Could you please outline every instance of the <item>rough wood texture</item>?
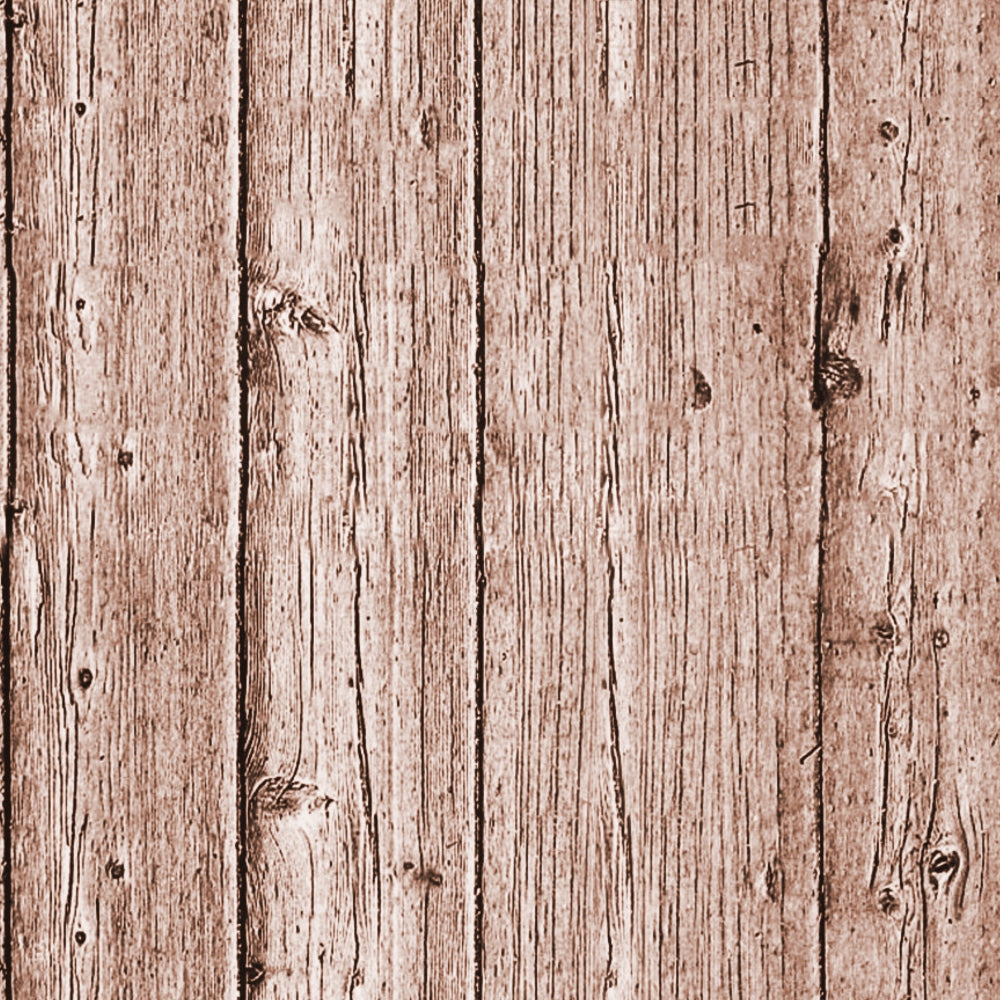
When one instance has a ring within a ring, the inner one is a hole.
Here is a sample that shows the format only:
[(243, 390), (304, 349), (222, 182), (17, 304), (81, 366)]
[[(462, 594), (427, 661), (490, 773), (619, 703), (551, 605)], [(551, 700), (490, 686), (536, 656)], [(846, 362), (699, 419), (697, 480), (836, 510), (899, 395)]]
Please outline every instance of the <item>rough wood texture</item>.
[(818, 506), (820, 493), (819, 423), (811, 409), (814, 278), (820, 229), (815, 111), (820, 95), (817, 13), (799, 5), (677, 4), (668, 10), (623, 2), (591, 7), (557, 1), (489, 6), (485, 15), (484, 172), (487, 384), (486, 997), (784, 997), (817, 995), (820, 978), (813, 695)]
[(823, 334), (830, 352), (852, 359), (860, 375), (856, 397), (832, 401), (828, 411), (826, 555), (823, 569), (824, 789), (828, 899), (829, 996), (990, 997), (1000, 984), (995, 828), (1000, 817), (996, 624), (1000, 612), (996, 480), (999, 455), (1000, 351), (995, 337), (1000, 266), (1000, 154), (997, 84), (999, 14), (994, 7), (957, 0), (946, 4), (830, 4), (830, 253), (824, 273)]
[(969, 0), (341, 0), (37, 1), (7, 5), (5, 276), (0, 301), (11, 371), (0, 387), (6, 542), (3, 567), (4, 994), (8, 1000), (380, 998), (778, 1000), (993, 998), (1000, 982), (1000, 902), (994, 868), (1000, 703), (994, 666), (1000, 594), (997, 296), (1000, 285), (1000, 10)]
[(9, 641), (11, 780), (11, 963), (8, 998), (235, 997), (236, 676), (235, 575), (238, 482), (237, 277), (235, 247), (237, 150), (235, 25), (226, 10), (200, 0), (171, 5), (152, 2), (69, 4), (47, 0), (15, 12), (12, 108), (12, 272), (16, 279), (16, 491), (8, 530), (11, 559)]
[(469, 26), (464, 4), (362, 0), (345, 5), (251, 2), (248, 13), (248, 234), (250, 329), (246, 618), (247, 627), (248, 979), (256, 997), (465, 997), (471, 973), (471, 695), (475, 664), (472, 506), (475, 442)]

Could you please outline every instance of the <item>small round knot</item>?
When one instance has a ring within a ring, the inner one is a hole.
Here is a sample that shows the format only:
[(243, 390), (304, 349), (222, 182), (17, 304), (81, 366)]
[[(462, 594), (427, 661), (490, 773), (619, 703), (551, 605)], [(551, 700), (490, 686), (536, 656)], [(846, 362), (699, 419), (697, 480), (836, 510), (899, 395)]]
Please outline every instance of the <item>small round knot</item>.
[(814, 405), (817, 409), (825, 406), (836, 400), (846, 400), (858, 395), (863, 385), (863, 379), (857, 364), (848, 356), (828, 351), (819, 367), (817, 384), (814, 391)]
[(933, 636), (933, 645), (935, 649), (942, 649), (948, 646), (950, 639), (949, 633), (944, 629), (938, 629)]
[(886, 886), (880, 892), (878, 896), (878, 905), (881, 911), (886, 915), (890, 915), (896, 912), (900, 906), (899, 901), (892, 887)]
[(712, 400), (712, 391), (709, 383), (701, 371), (696, 368), (692, 368), (693, 388), (694, 388), (693, 409), (700, 410), (709, 406)]
[(881, 123), (879, 127), (879, 132), (883, 139), (890, 142), (898, 138), (899, 132), (898, 126), (890, 120), (886, 120)]

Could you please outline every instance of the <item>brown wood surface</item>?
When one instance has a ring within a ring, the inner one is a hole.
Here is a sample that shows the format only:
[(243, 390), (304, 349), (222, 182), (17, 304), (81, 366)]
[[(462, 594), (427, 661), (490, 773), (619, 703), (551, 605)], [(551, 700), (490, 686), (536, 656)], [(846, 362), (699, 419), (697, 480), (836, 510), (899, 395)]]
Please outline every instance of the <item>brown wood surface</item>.
[(1000, 350), (994, 332), (1000, 273), (1000, 13), (970, 0), (472, 0), (7, 2), (4, 321), (9, 373), (0, 388), (6, 506), (3, 578), (3, 1000), (434, 998), (992, 999), (1000, 983), (995, 849), (1000, 702), (995, 676), (1000, 585), (995, 531)]
[(237, 65), (233, 13), (204, 0), (173, 4), (149, 2), (69, 4), (47, 0), (7, 14), (13, 54), (8, 94), (12, 156), (9, 279), (16, 306), (13, 496), (8, 518), (9, 766), (9, 998), (235, 997), (236, 993), (236, 633), (235, 576), (239, 470), (237, 343)]
[(815, 743), (812, 693), (820, 433), (812, 409), (812, 291), (818, 238), (815, 15), (805, 10), (684, 3), (655, 13), (634, 3), (587, 7), (556, 2), (491, 6), (486, 13), (485, 163), (487, 440), (486, 996), (783, 997), (817, 995), (819, 954), (813, 761), (799, 762)]
[(255, 996), (464, 997), (471, 967), (471, 906), (467, 884), (472, 852), (471, 769), (475, 594), (472, 520), (475, 444), (469, 27), (464, 4), (362, 0), (345, 7), (292, 1), (249, 4), (247, 153), (250, 328), (246, 616), (247, 634), (248, 976)]
[(852, 359), (860, 374), (860, 393), (831, 407), (828, 413), (826, 547), (823, 573), (824, 795), (828, 897), (828, 987), (830, 996), (990, 997), (1000, 988), (995, 829), (1000, 818), (996, 623), (1000, 608), (997, 509), (999, 351), (995, 334), (1000, 267), (1000, 173), (997, 90), (1000, 16), (991, 8), (959, 0), (945, 4), (880, 5), (830, 3), (830, 252), (823, 282), (823, 332), (830, 352)]

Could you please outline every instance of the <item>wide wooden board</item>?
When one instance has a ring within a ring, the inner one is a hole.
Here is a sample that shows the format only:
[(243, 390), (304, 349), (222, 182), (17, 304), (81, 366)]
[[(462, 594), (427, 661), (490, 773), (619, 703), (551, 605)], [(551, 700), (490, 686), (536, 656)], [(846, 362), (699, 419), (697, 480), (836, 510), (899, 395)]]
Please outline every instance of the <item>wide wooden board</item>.
[(829, 351), (856, 370), (857, 395), (832, 402), (828, 410), (823, 586), (824, 795), (829, 996), (907, 996), (923, 1000), (993, 996), (1000, 981), (995, 829), (1000, 814), (996, 621), (1000, 610), (1000, 536), (996, 528), (1000, 382), (1000, 350), (995, 332), (1000, 274), (1000, 173), (997, 90), (1000, 14), (987, 6), (956, 0), (943, 4), (830, 4), (829, 258), (825, 267), (822, 335)]
[(820, 424), (811, 407), (814, 283), (819, 240), (818, 15), (800, 5), (578, 3), (492, 4), (484, 10), (484, 218), (486, 318), (486, 797), (484, 995), (518, 997), (777, 997), (818, 995), (820, 970), (814, 679)]
[(235, 574), (239, 452), (237, 346), (237, 56), (234, 12), (209, 1), (70, 4), (47, 0), (7, 12), (11, 38), (9, 280), (15, 314), (16, 361), (9, 547), (9, 704), (10, 967), (8, 998), (234, 997), (236, 993), (236, 657)]
[(248, 495), (245, 574), (246, 630), (247, 982), (255, 997), (465, 997), (471, 974), (472, 700), (475, 667), (473, 502), (475, 442), (471, 163), (471, 40), (468, 8), (456, 3), (359, 1), (345, 5), (250, 2), (247, 19)]

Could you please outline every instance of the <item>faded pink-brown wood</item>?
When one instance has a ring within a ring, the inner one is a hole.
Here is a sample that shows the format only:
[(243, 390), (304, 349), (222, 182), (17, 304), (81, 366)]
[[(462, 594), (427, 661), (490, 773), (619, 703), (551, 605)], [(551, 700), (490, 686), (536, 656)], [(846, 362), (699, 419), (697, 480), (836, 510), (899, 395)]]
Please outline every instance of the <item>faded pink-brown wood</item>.
[(813, 681), (817, 534), (820, 491), (819, 424), (811, 408), (813, 287), (820, 226), (815, 108), (820, 95), (816, 13), (803, 7), (682, 4), (656, 9), (625, 3), (589, 7), (556, 1), (540, 5), (492, 4), (485, 12), (484, 182), (487, 316), (486, 673), (486, 996), (775, 997), (818, 995), (819, 955)]
[(427, 2), (40, 3), (9, 6), (8, 188), (2, 313), (11, 369), (0, 391), (10, 430), (0, 448), (6, 482), (4, 987), (7, 997), (563, 998), (993, 997), (998, 976), (993, 844), (997, 772), (995, 468), (1000, 359), (992, 327), (1000, 278), (999, 14), (968, 0), (756, 0)]
[(255, 996), (464, 996), (471, 971), (471, 773), (475, 598), (472, 511), (475, 446), (470, 94), (468, 9), (461, 4), (364, 0), (348, 7), (290, 2), (249, 4), (247, 153), (250, 326), (246, 596), (247, 627), (248, 979)]
[(1000, 355), (996, 339), (1000, 219), (996, 81), (1000, 16), (986, 8), (960, 1), (934, 5), (830, 4), (830, 253), (824, 280), (823, 321), (830, 349), (854, 360), (862, 377), (861, 392), (830, 410), (828, 423), (826, 549), (823, 574), (824, 798), (828, 895), (828, 994), (946, 998), (993, 996), (1000, 981), (994, 834), (998, 813), (996, 623), (1000, 607), (996, 490)]
[(9, 599), (7, 614), (10, 837), (8, 998), (236, 997), (236, 557), (239, 467), (237, 343), (237, 69), (234, 12), (203, 2), (75, 5), (46, 0), (13, 12), (9, 142), (12, 150), (9, 286), (16, 312), (13, 491), (8, 522)]

